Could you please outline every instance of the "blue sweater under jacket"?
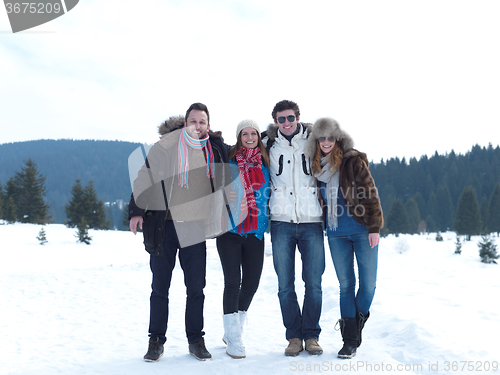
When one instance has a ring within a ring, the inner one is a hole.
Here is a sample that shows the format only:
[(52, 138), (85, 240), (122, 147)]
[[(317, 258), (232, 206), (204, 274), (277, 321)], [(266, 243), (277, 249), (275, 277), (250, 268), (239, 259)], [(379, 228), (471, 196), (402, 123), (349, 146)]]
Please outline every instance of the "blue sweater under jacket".
[[(347, 207), (346, 206), (339, 187), (338, 196), (337, 208), (337, 212), (338, 226), (336, 230), (330, 230), (327, 222), (326, 226), (327, 236), (330, 237), (341, 236), (345, 236), (363, 233), (368, 233), (368, 230), (364, 224), (365, 223), (360, 224), (350, 215)], [(327, 204), (327, 198), (325, 193), (326, 189), (326, 183), (321, 182), (321, 192), (322, 196)]]

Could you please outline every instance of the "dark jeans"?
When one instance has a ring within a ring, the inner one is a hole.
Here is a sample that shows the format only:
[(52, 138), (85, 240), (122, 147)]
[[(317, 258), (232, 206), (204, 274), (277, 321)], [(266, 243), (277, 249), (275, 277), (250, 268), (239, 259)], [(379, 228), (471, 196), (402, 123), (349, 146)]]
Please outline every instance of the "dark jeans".
[[(152, 291), (150, 299), (150, 313), (149, 336), (159, 338), (161, 342), (165, 343), (169, 311), (169, 291), (173, 269), (175, 265), (177, 251), (179, 248), (179, 259), (184, 275), (184, 282), (186, 286), (187, 294), (185, 317), (186, 335), (189, 343), (194, 343), (200, 341), (204, 335), (203, 328), (203, 315), (205, 278), (206, 274), (206, 243), (202, 242), (185, 248), (180, 248), (176, 232), (172, 221), (166, 220), (163, 253), (159, 256), (150, 255), (150, 266), (152, 273)], [(194, 224), (193, 230), (201, 230)]]
[(216, 239), (217, 247), (223, 270), (224, 276), (223, 311), (225, 315), (239, 311), (247, 311), (258, 287), (263, 267), (264, 251), (264, 239), (260, 240), (252, 234), (246, 237), (233, 233), (228, 232)]

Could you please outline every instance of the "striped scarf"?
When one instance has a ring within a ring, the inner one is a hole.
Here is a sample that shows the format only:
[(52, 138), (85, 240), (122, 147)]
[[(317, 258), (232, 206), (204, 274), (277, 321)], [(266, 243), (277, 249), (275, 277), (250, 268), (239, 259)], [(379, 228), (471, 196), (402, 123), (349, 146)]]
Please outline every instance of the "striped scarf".
[[(241, 205), (241, 211), (240, 224), (238, 228), (238, 234), (243, 232), (247, 233), (252, 230), (256, 230), (258, 226), (258, 221), (257, 219), (258, 213), (253, 190), (258, 190), (263, 186), (265, 179), (262, 170), (262, 159), (259, 147), (257, 147), (253, 149), (243, 148), (235, 155), (238, 166), (239, 167), (246, 199), (243, 199)], [(245, 211), (245, 200), (248, 211), (248, 216), (243, 220), (243, 215)], [(249, 167), (248, 163), (253, 165)]]
[(179, 150), (178, 160), (179, 180), (179, 186), (188, 188), (188, 175), (189, 169), (188, 150), (188, 146), (196, 150), (204, 150), (205, 157), (207, 162), (207, 177), (210, 178), (214, 177), (213, 170), (213, 166), (214, 160), (213, 151), (210, 143), (208, 134), (204, 139), (197, 139), (190, 137), (185, 128), (183, 128), (179, 139), (178, 151)]

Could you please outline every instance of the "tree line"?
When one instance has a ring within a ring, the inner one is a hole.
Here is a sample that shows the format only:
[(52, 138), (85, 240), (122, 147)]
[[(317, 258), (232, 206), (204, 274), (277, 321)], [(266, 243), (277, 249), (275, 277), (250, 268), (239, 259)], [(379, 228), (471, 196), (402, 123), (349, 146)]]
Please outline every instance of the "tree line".
[(386, 222), (384, 233), (415, 233), (444, 231), (451, 230), (467, 236), (500, 231), (500, 146), (494, 148), (491, 144), (487, 147), (475, 146), (463, 156), (452, 152), (445, 155), (422, 156), (419, 160), (413, 158), (408, 162), (404, 159), (394, 158), (378, 164), (371, 164), (370, 168), (379, 192)]
[[(51, 222), (50, 208), (45, 199), (47, 191), (45, 185), (46, 177), (38, 171), (37, 164), (31, 159), (27, 159), (19, 172), (15, 171), (14, 175), (6, 181), (5, 188), (0, 182), (0, 218), (10, 223), (19, 222), (23, 223), (46, 224)], [(70, 190), (71, 198), (65, 208), (67, 219), (64, 223), (69, 227), (77, 227), (81, 229), (109, 229), (110, 223), (106, 218), (106, 209), (103, 201), (99, 199), (93, 182), (91, 179), (84, 188), (78, 178)]]
[[(470, 233), (498, 232), (498, 194), (495, 186), (500, 182), (500, 146), (481, 147), (476, 145), (464, 155), (453, 152), (443, 155), (423, 156), (419, 159), (413, 158), (409, 160), (394, 158), (376, 163), (370, 163), (370, 169), (377, 185), (386, 222), (383, 233), (415, 233), (453, 230), (464, 232), (463, 226), (473, 228)], [(123, 217), (128, 213), (114, 202), (119, 199), (128, 202), (131, 191), (127, 161), (130, 154), (137, 146), (134, 142), (102, 141), (41, 140), (0, 145), (0, 193), (2, 217), (11, 217), (15, 212), (17, 221), (34, 220), (45, 215), (41, 212), (28, 212), (23, 207), (23, 196), (16, 196), (12, 175), (17, 176), (16, 168), (23, 163), (18, 159), (24, 155), (31, 155), (43, 171), (45, 195), (44, 200), (51, 222), (60, 223), (71, 222), (65, 208), (73, 199), (73, 190), (79, 191), (87, 189), (80, 183), (93, 181), (89, 190), (98, 190), (105, 203), (105, 215), (110, 227), (125, 230), (128, 226)], [(465, 201), (463, 205), (468, 210), (458, 208), (463, 193)], [(29, 180), (25, 183), (18, 178), (18, 186), (29, 185)], [(462, 218), (462, 212), (472, 212), (467, 219)]]

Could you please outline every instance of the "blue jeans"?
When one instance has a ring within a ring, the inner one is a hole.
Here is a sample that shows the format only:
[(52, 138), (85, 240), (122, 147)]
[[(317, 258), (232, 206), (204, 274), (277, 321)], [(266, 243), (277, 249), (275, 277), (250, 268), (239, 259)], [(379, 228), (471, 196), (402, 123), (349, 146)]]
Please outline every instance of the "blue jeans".
[[(202, 242), (181, 249), (173, 222), (167, 219), (165, 226), (165, 233), (163, 245), (163, 251), (160, 256), (150, 255), (150, 266), (152, 273), (152, 292), (150, 298), (150, 312), (149, 337), (159, 337), (160, 342), (165, 343), (169, 311), (169, 290), (171, 282), (172, 273), (175, 266), (177, 251), (179, 249), (179, 261), (184, 274), (184, 281), (186, 288), (187, 297), (186, 301), (185, 320), (186, 335), (189, 343), (195, 343), (201, 340), (204, 334), (203, 329), (204, 323), (203, 319), (204, 293), (206, 270), (206, 243)], [(193, 230), (201, 230), (194, 223)]]
[[(368, 314), (375, 293), (377, 272), (378, 256), (378, 245), (372, 249), (369, 244), (368, 233), (364, 233), (347, 236), (328, 237), (328, 241), (333, 262), (340, 285), (340, 309), (342, 318), (352, 318), (356, 316), (356, 312), (360, 312), (364, 315)], [(354, 255), (355, 255), (358, 268), (359, 286), (357, 293), (355, 293), (356, 285), (356, 277), (354, 267)]]
[[(325, 265), (324, 241), (322, 223), (305, 223), (297, 224), (285, 222), (271, 221), (271, 236), (274, 267), (278, 277), (278, 293), (284, 326), (286, 327), (286, 339), (298, 338), (305, 340), (319, 337), (321, 330), (319, 323), (322, 305), (322, 290), (321, 283)], [(305, 284), (305, 293), (302, 311), (299, 306), (295, 289), (295, 252), (297, 246), (302, 258), (302, 278)]]

